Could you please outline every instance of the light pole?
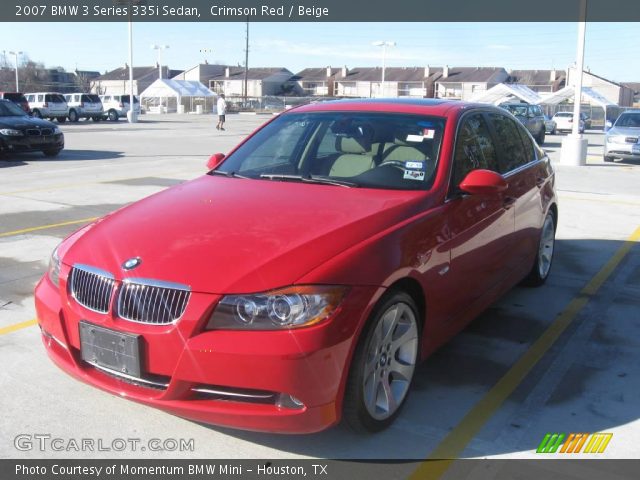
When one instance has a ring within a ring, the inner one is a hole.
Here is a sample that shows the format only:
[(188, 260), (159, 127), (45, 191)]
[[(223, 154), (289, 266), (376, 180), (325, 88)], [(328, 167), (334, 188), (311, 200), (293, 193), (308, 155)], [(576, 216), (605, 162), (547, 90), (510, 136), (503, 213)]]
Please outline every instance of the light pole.
[(16, 92), (19, 92), (19, 85), (18, 64), (18, 56), (23, 54), (23, 51), (19, 51), (15, 52), (11, 51), (9, 53), (10, 55), (14, 55), (15, 61), (15, 66), (16, 86)]
[(170, 47), (167, 45), (152, 45), (151, 47), (152, 49), (157, 51), (158, 53), (159, 79), (162, 79), (162, 50), (168, 49)]
[(585, 35), (586, 31), (586, 20), (587, 0), (581, 0), (578, 27), (577, 54), (577, 59), (575, 69), (575, 77), (574, 104), (572, 133), (565, 138), (562, 143), (561, 154), (561, 162), (568, 165), (579, 166), (586, 165), (588, 141), (579, 131), (580, 121), (580, 113), (582, 90), (582, 82), (584, 66)]
[(385, 84), (386, 52), (386, 47), (392, 47), (396, 46), (396, 42), (384, 41), (378, 41), (372, 43), (373, 46), (377, 46), (382, 47), (382, 73), (381, 84), (382, 96), (385, 97), (385, 87), (384, 89)]

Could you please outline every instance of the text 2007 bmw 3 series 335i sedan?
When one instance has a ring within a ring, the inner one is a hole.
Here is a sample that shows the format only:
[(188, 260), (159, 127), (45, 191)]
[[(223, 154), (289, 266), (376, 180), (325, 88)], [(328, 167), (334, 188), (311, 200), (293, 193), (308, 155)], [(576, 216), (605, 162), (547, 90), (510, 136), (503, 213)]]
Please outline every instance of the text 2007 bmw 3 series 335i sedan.
[(407, 398), (417, 363), (425, 358), (519, 281), (540, 286), (550, 273), (558, 214), (551, 163), (523, 126), (506, 111), (489, 106), (432, 100), (378, 100), (322, 103), (295, 108), (272, 119), (225, 156), (219, 153), (210, 158), (206, 175), (153, 195), (92, 223), (69, 236), (53, 252), (49, 269), (36, 288), (36, 306), (44, 344), (53, 361), (74, 377), (112, 393), (197, 421), (252, 430), (298, 433), (320, 431), (342, 420), (358, 431), (378, 431), (393, 422)]

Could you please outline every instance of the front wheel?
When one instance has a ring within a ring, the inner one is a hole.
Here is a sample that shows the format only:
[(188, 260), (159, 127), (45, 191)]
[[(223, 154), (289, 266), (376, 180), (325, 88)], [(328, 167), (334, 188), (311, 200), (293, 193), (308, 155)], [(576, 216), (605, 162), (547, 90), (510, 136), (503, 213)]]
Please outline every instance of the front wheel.
[(614, 162), (614, 157), (606, 155), (604, 157), (604, 162)]
[(546, 281), (549, 275), (552, 263), (555, 243), (555, 215), (551, 209), (545, 218), (541, 231), (538, 247), (534, 264), (530, 272), (523, 282), (525, 285), (534, 287), (543, 285)]
[(79, 118), (79, 117), (78, 113), (74, 110), (70, 110), (68, 116), (70, 121), (73, 122), (78, 122)]
[(419, 350), (419, 314), (414, 300), (405, 292), (397, 291), (388, 294), (386, 299), (375, 311), (362, 333), (353, 359), (345, 394), (343, 417), (349, 427), (358, 432), (375, 432), (384, 429), (394, 421), (406, 399), (413, 378)]
[(119, 117), (118, 112), (117, 112), (114, 110), (110, 110), (108, 113), (108, 119), (113, 122), (114, 122), (118, 121)]
[(64, 123), (66, 121), (66, 117), (57, 117), (57, 121), (60, 123)]

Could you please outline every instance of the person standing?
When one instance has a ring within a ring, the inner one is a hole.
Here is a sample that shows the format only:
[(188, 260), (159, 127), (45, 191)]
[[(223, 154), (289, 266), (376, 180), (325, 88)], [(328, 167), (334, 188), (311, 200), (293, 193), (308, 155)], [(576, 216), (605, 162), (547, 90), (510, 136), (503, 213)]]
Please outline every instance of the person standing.
[(227, 107), (224, 94), (220, 94), (217, 101), (217, 106), (218, 122), (216, 126), (216, 129), (224, 131), (225, 116)]

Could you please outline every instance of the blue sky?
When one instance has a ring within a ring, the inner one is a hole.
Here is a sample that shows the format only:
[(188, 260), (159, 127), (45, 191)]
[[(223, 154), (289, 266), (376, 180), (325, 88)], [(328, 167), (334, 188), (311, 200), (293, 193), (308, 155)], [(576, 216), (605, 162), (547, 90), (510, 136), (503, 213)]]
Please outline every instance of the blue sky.
[[(564, 69), (576, 59), (577, 25), (573, 23), (319, 23), (250, 23), (250, 66), (272, 66), (285, 67), (296, 72), (306, 67), (343, 66), (380, 66), (382, 50), (370, 44), (377, 40), (395, 41), (397, 46), (387, 50), (387, 66), (501, 66), (510, 69)], [(33, 60), (44, 62), (48, 67), (61, 66), (68, 70), (97, 70), (102, 72), (122, 66), (128, 59), (127, 23), (1, 23), (0, 28), (0, 50), (23, 50)], [(171, 47), (163, 52), (162, 63), (174, 69), (185, 69), (205, 60), (233, 65), (244, 62), (245, 23), (134, 23), (134, 66), (155, 65), (157, 53), (149, 47), (153, 44), (166, 44)], [(640, 46), (640, 25), (636, 23), (588, 23), (587, 28), (585, 66), (595, 73), (615, 81), (640, 81), (640, 62), (636, 61)], [(200, 53), (204, 48), (213, 52)]]

